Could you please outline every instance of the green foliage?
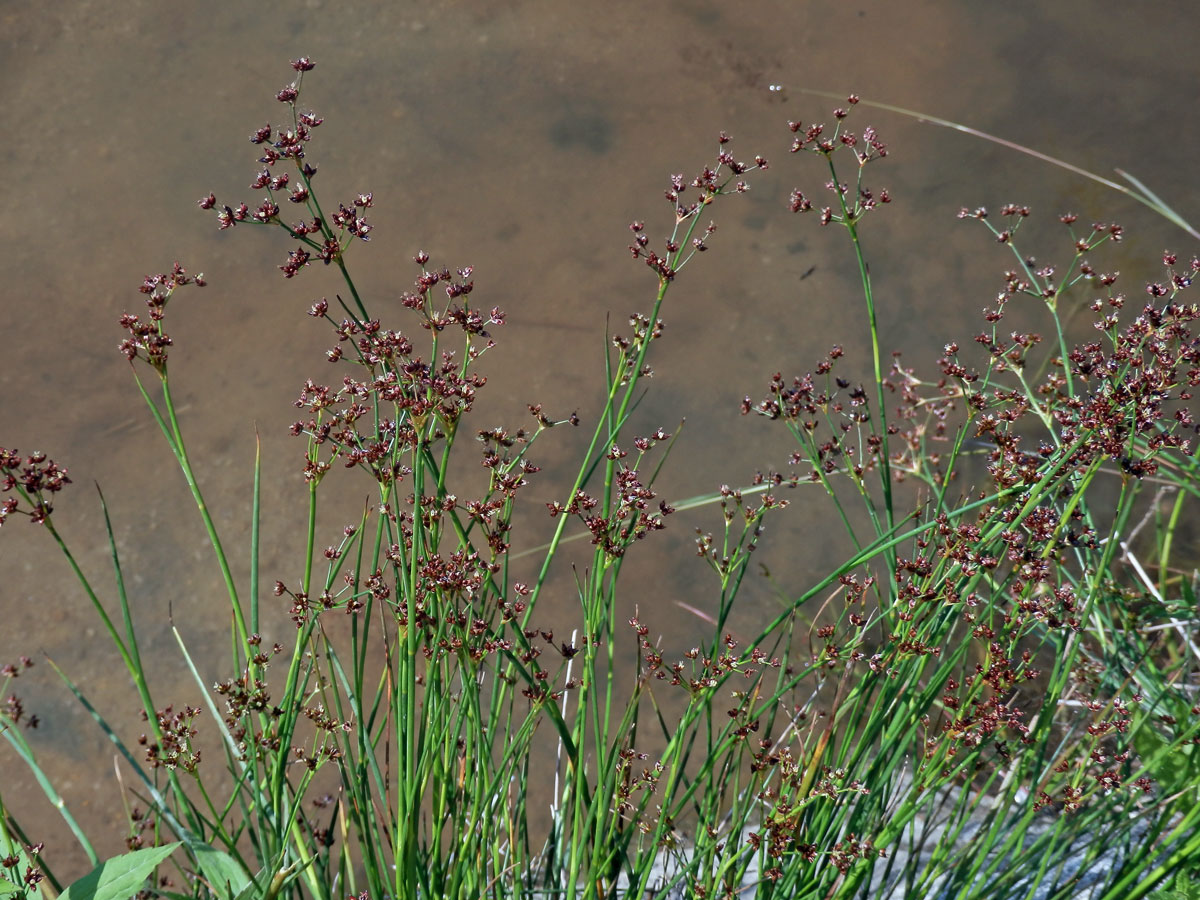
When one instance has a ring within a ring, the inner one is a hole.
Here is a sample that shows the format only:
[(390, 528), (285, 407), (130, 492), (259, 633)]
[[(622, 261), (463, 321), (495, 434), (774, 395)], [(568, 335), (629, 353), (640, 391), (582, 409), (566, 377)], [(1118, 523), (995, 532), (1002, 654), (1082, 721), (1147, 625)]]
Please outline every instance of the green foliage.
[(59, 895), (59, 900), (125, 900), (142, 888), (143, 884), (153, 871), (179, 847), (179, 842), (156, 847), (137, 850), (106, 860), (89, 873), (71, 884)]

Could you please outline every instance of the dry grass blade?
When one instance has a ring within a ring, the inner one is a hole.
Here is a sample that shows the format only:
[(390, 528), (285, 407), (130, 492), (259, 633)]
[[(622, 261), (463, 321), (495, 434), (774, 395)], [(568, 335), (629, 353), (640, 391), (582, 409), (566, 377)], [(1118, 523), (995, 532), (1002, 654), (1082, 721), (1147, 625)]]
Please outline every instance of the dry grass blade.
[[(1132, 184), (1131, 188), (1066, 161), (1041, 152), (1029, 147), (957, 122), (891, 104), (859, 98), (860, 105), (888, 111), (911, 118), (919, 122), (937, 125), (982, 139), (1046, 162), (1101, 184), (1123, 194), (1148, 207), (1186, 232), (1195, 239), (1200, 240), (1200, 232), (1135, 177), (1120, 169), (1113, 170)], [(841, 94), (800, 87), (797, 92), (837, 100), (844, 99)]]

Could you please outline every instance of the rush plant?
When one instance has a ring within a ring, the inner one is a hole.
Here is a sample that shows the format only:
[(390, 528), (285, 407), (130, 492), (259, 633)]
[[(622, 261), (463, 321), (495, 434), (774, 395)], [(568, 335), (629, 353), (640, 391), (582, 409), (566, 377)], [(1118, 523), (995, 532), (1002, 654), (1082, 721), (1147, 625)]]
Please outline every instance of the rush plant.
[[(418, 251), (400, 322), (384, 321), (349, 273), (353, 245), (372, 240), (372, 193), (322, 207), (308, 147), (323, 119), (300, 104), (302, 81), (315, 64), (302, 57), (278, 97), (289, 124), (257, 129), (259, 205), (201, 199), (220, 226), (282, 229), (291, 246), (279, 270), (290, 280), (318, 263), (338, 269), (346, 292), (312, 303), (308, 314), (332, 332), (325, 371), (301, 385), (292, 434), (305, 445), (306, 551), (291, 583), (259, 571), (260, 459), (254, 460), (248, 582), (240, 585), (202, 491), (204, 461), (191, 459), (171, 385), (166, 314), (178, 291), (205, 284), (178, 265), (141, 283), (147, 311), (120, 318), (135, 384), (190, 487), (227, 593), (233, 653), (215, 684), (202, 675), (182, 631), (174, 632), (196, 688), (194, 698), (159, 698), (146, 673), (111, 527), (112, 588), (96, 588), (56, 529), (52, 502), (68, 471), (43, 455), (0, 449), (1, 522), (25, 517), (57, 542), (127, 668), (148, 723), (141, 747), (113, 728), (66, 672), (59, 674), (122, 755), (144, 809), (131, 818), (127, 855), (102, 863), (41, 769), (20, 728), (31, 718), (14, 696), (0, 717), (0, 729), (98, 868), (69, 892), (90, 897), (299, 898), (981, 897), (1138, 898), (1200, 859), (1200, 711), (1194, 563), (1177, 539), (1199, 488), (1190, 393), (1200, 381), (1199, 309), (1183, 300), (1200, 262), (1170, 252), (1136, 304), (1098, 262), (1123, 229), (1063, 215), (1065, 260), (1044, 265), (1017, 248), (1027, 206), (962, 211), (1011, 257), (977, 335), (964, 346), (949, 343), (931, 371), (908, 366), (881, 344), (878, 312), (888, 303), (871, 279), (863, 226), (893, 198), (864, 180), (888, 154), (875, 129), (849, 130), (855, 97), (826, 124), (789, 123), (792, 153), (814, 160), (830, 192), (825, 204), (796, 189), (789, 206), (845, 233), (860, 276), (872, 357), (857, 371), (839, 346), (794, 378), (777, 374), (740, 411), (772, 420), (795, 443), (776, 472), (684, 502), (667, 502), (654, 486), (674, 439), (666, 428), (632, 429), (676, 285), (714, 241), (713, 217), (768, 161), (737, 159), (722, 132), (715, 158), (693, 178), (670, 178), (666, 226), (633, 222), (629, 254), (651, 274), (649, 297), (608, 347), (601, 414), (593, 422), (533, 405), (525, 428), (471, 425), (504, 312), (479, 299), (471, 267), (445, 268)], [(737, 641), (728, 625), (768, 516), (780, 515), (797, 489), (831, 509), (852, 550), (812, 586), (786, 586), (787, 604), (758, 633)], [(695, 543), (712, 576), (712, 597), (693, 622), (695, 649), (670, 659), (657, 636), (682, 625), (661, 609), (621, 615), (629, 556), (664, 552), (654, 538), (682, 505), (712, 508), (718, 524)], [(535, 445), (563, 424), (590, 430), (586, 453), (547, 511), (555, 526), (549, 544), (535, 548), (513, 527), (537, 471)], [(33, 897), (61, 891), (51, 857), (0, 804), (0, 893)], [(565, 547), (580, 536), (592, 547), (575, 569), (571, 635), (540, 624), (551, 578), (567, 568)], [(375, 494), (360, 517), (326, 536), (317, 515), (326, 492), (359, 491), (365, 480)], [(532, 804), (526, 787), (547, 777), (554, 765), (549, 814)], [(524, 577), (516, 557), (534, 551), (542, 560)], [(483, 480), (463, 475), (462, 457), (480, 462)], [(7, 666), (10, 681), (32, 663)]]

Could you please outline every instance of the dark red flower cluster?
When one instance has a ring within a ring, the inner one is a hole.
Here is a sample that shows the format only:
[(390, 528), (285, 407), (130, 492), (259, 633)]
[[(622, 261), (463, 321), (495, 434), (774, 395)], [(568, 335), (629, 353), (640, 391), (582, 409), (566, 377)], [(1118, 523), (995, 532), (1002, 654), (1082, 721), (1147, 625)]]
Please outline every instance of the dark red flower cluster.
[[(403, 294), (402, 303), (420, 314), (423, 327), (437, 334), (454, 325), (467, 336), (466, 363), (446, 349), (435, 365), (416, 355), (412, 342), (403, 332), (383, 328), (378, 320), (359, 322), (349, 317), (337, 322), (329, 316), (329, 302), (323, 299), (311, 307), (310, 314), (333, 323), (339, 342), (326, 353), (331, 363), (346, 360), (359, 364), (368, 373), (362, 380), (346, 376), (338, 389), (308, 381), (295, 405), (308, 411), (311, 418), (293, 424), (293, 435), (308, 434), (315, 448), (328, 445), (332, 451), (324, 462), (311, 453), (306, 460), (306, 479), (318, 481), (337, 457), (347, 467), (364, 466), (380, 484), (391, 484), (407, 475), (406, 453), (418, 444), (425, 425), (432, 417), (444, 433), (452, 433), (463, 415), (472, 408), (477, 390), (487, 384), (484, 376), (468, 371), (470, 364), (493, 345), (486, 327), (503, 323), (504, 313), (496, 308), (484, 314), (463, 303), (474, 287), (471, 267), (460, 269), (456, 279), (448, 269), (429, 271), (423, 267), (413, 292)], [(441, 284), (449, 304), (438, 304), (433, 292)], [(374, 412), (379, 402), (392, 414), (380, 420)], [(360, 429), (359, 422), (370, 423), (366, 434)], [(428, 261), (427, 254), (416, 257)]]
[(146, 277), (138, 290), (145, 295), (148, 309), (148, 321), (144, 321), (134, 314), (123, 314), (120, 319), (121, 326), (131, 335), (120, 343), (119, 348), (130, 362), (140, 357), (161, 373), (166, 370), (167, 350), (172, 344), (171, 338), (163, 331), (162, 324), (167, 304), (176, 289), (191, 284), (201, 287), (207, 285), (203, 273), (194, 277), (186, 275), (186, 270), (176, 261), (170, 274), (159, 274)]
[[(675, 227), (663, 244), (663, 254), (649, 248), (649, 237), (643, 233), (644, 224), (636, 221), (629, 226), (635, 237), (629, 248), (633, 258), (643, 260), (664, 282), (672, 280), (681, 268), (697, 253), (708, 249), (707, 240), (716, 229), (711, 222), (700, 236), (695, 234), (698, 214), (717, 197), (729, 193), (743, 193), (750, 189), (744, 175), (754, 170), (768, 168), (768, 160), (755, 155), (753, 164), (737, 160), (727, 147), (732, 138), (723, 131), (718, 137), (719, 150), (715, 164), (706, 166), (689, 183), (681, 173), (672, 175), (664, 195), (674, 212)], [(689, 188), (697, 189), (698, 195), (693, 200), (684, 196)]]
[[(198, 733), (192, 724), (201, 711), (198, 707), (186, 706), (183, 710), (175, 711), (171, 705), (156, 713), (158, 741), (144, 734), (139, 736), (138, 743), (146, 747), (146, 760), (152, 769), (162, 767), (171, 770), (179, 768), (190, 774), (194, 774), (201, 760), (201, 751), (193, 746), (193, 739)], [(148, 718), (143, 712), (143, 721)]]
[(643, 480), (639, 470), (646, 452), (656, 444), (670, 438), (667, 433), (659, 428), (652, 436), (635, 438), (636, 455), (631, 465), (624, 462), (631, 452), (612, 444), (605, 456), (615, 464), (616, 505), (605, 513), (596, 511), (603, 506), (601, 501), (579, 488), (565, 505), (556, 501), (546, 504), (552, 517), (562, 514), (577, 516), (592, 535), (592, 543), (602, 548), (609, 560), (621, 557), (631, 543), (665, 527), (664, 518), (675, 511), (665, 500), (651, 506), (657, 495)]
[[(791, 153), (804, 151), (821, 155), (829, 159), (840, 149), (848, 149), (854, 157), (858, 173), (852, 193), (849, 185), (834, 178), (824, 186), (838, 197), (836, 206), (826, 206), (821, 209), (820, 222), (825, 225), (835, 222), (852, 225), (877, 205), (892, 202), (890, 192), (885, 188), (877, 194), (862, 183), (862, 169), (871, 162), (884, 158), (888, 155), (887, 146), (879, 138), (874, 128), (869, 126), (859, 135), (844, 128), (843, 123), (849, 114), (847, 108), (837, 108), (833, 112), (836, 124), (833, 135), (826, 135), (824, 124), (803, 125), (801, 121), (790, 121), (788, 125), (790, 132), (795, 135), (790, 148)], [(801, 190), (795, 189), (790, 196), (789, 207), (792, 212), (809, 212), (814, 204)], [(848, 105), (852, 107), (860, 100), (855, 94), (848, 98)]]
[[(19, 514), (26, 515), (33, 524), (45, 524), (53, 509), (49, 496), (58, 492), (67, 484), (71, 483), (67, 470), (50, 459), (42, 452), (35, 452), (23, 458), (15, 448), (10, 450), (0, 446), (0, 493), (11, 494), (0, 503), (0, 527), (4, 524), (10, 515)], [(28, 509), (22, 508), (22, 501), (28, 504)]]
[[(273, 128), (269, 123), (255, 130), (250, 136), (250, 143), (265, 147), (258, 163), (266, 168), (259, 169), (250, 184), (251, 190), (264, 190), (267, 197), (253, 210), (244, 202), (234, 207), (219, 204), (212, 192), (197, 202), (202, 210), (217, 209), (218, 227), (223, 230), (247, 221), (257, 224), (275, 224), (300, 241), (302, 245), (289, 251), (287, 259), (279, 268), (286, 278), (292, 278), (315, 257), (327, 265), (340, 262), (347, 246), (354, 239), (368, 242), (373, 226), (361, 214), (374, 203), (372, 192), (360, 193), (352, 203), (339, 205), (338, 211), (327, 222), (312, 197), (312, 183), (318, 168), (306, 160), (306, 145), (324, 119), (311, 112), (297, 108), (303, 74), (315, 68), (315, 63), (303, 57), (291, 63), (299, 77), (277, 93), (276, 99), (288, 105), (293, 119), (292, 127)], [(304, 206), (310, 217), (289, 225), (283, 221), (277, 199), (283, 195), (292, 204)], [(290, 159), (296, 166), (295, 176), (274, 170), (275, 164)]]

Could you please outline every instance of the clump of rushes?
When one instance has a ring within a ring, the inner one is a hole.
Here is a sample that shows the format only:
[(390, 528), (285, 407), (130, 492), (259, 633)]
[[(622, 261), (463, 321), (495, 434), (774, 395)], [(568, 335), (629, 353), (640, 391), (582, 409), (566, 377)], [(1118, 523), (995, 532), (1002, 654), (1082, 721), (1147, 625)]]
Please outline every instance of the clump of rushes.
[[(413, 286), (401, 296), (408, 324), (373, 319), (346, 266), (351, 245), (371, 239), (371, 192), (324, 212), (307, 150), (322, 118), (300, 106), (302, 79), (315, 65), (303, 57), (278, 97), (288, 124), (256, 129), (258, 205), (201, 200), (223, 230), (242, 224), (281, 228), (294, 243), (279, 268), (289, 280), (316, 263), (338, 267), (347, 294), (312, 301), (308, 313), (332, 329), (331, 376), (305, 380), (295, 402), (308, 508), (306, 558), (272, 589), (288, 627), (260, 612), (258, 473), (251, 499), (250, 582), (238, 586), (189, 457), (170, 389), (165, 309), (178, 287), (205, 283), (180, 267), (143, 281), (149, 316), (124, 315), (122, 353), (191, 490), (227, 589), (234, 653), (213, 685), (176, 633), (197, 694), (155, 705), (110, 531), (119, 625), (54, 528), (50, 496), (70, 480), (43, 455), (0, 450), (1, 523), (17, 514), (45, 527), (58, 542), (130, 672), (147, 725), (138, 750), (106, 724), (77, 685), (66, 682), (113, 738), (138, 780), (124, 858), (124, 895), (209, 898), (674, 897), (1073, 897), (1087, 883), (1099, 898), (1137, 897), (1200, 855), (1194, 579), (1176, 545), (1186, 500), (1198, 493), (1189, 393), (1200, 379), (1197, 307), (1181, 300), (1200, 264), (1170, 253), (1136, 316), (1094, 261), (1120, 227), (1067, 225), (1071, 260), (1057, 269), (1022, 255), (1015, 244), (1027, 207), (1006, 205), (1000, 229), (982, 208), (972, 213), (1015, 257), (969, 353), (949, 343), (932, 377), (885, 357), (861, 228), (864, 216), (893, 198), (862, 178), (888, 151), (873, 129), (849, 131), (850, 104), (833, 112), (834, 125), (791, 123), (792, 150), (817, 156), (834, 199), (822, 209), (798, 189), (786, 205), (846, 229), (861, 275), (873, 359), (863, 385), (838, 345), (807, 374), (771, 377), (765, 396), (741, 407), (781, 424), (797, 442), (781, 469), (686, 503), (718, 507), (718, 529), (697, 534), (696, 552), (713, 574), (713, 599), (699, 616), (707, 631), (681, 659), (666, 658), (656, 635), (679, 625), (650, 610), (619, 621), (622, 565), (684, 505), (660, 497), (654, 483), (674, 436), (662, 428), (631, 434), (629, 423), (677, 276), (713, 241), (712, 207), (768, 163), (738, 160), (722, 132), (716, 159), (693, 178), (670, 177), (668, 236), (635, 221), (629, 253), (651, 271), (656, 290), (610, 347), (601, 414), (569, 489), (545, 506), (556, 528), (532, 579), (516, 576), (514, 517), (538, 468), (530, 452), (546, 430), (581, 419), (532, 405), (526, 427), (472, 429), (466, 424), (487, 382), (478, 365), (505, 313), (477, 300), (473, 268), (438, 266), (418, 251)], [(789, 505), (779, 494), (807, 483), (824, 492), (846, 532), (851, 553), (754, 636), (736, 640), (727, 623), (768, 517)], [(538, 624), (538, 602), (567, 540), (591, 539), (591, 560), (576, 571), (576, 621), (569, 639)], [(0, 805), (1, 888), (35, 897), (39, 878), (61, 887), (12, 814)], [(340, 469), (359, 469), (376, 494), (361, 518), (318, 541), (321, 492), (360, 489)], [(96, 854), (42, 773), (16, 725), (35, 723), (15, 697), (0, 714), (0, 727), (97, 864)], [(551, 754), (557, 758), (549, 820), (525, 794)], [(454, 458), (478, 452), (487, 487), (459, 493)], [(1011, 303), (1045, 316), (1048, 336), (1003, 327)], [(1097, 331), (1072, 344), (1071, 318), (1091, 311)], [(199, 749), (204, 731), (219, 738), (222, 769)], [(632, 672), (617, 654), (622, 641), (637, 649)], [(348, 618), (348, 628), (324, 628), (331, 614)], [(844, 505), (857, 495), (865, 519)]]

